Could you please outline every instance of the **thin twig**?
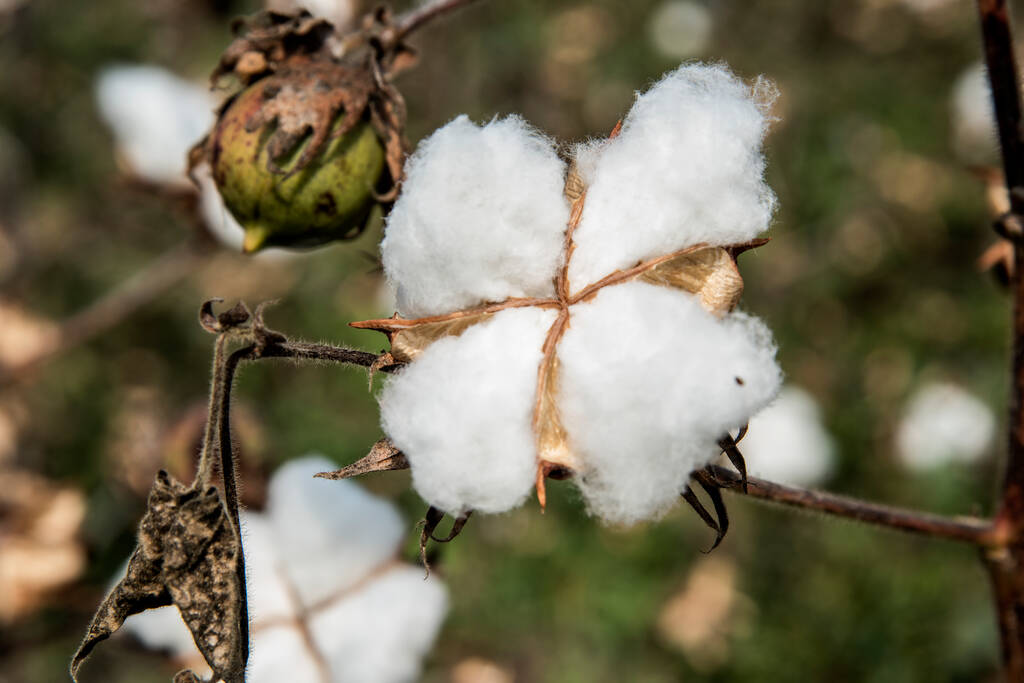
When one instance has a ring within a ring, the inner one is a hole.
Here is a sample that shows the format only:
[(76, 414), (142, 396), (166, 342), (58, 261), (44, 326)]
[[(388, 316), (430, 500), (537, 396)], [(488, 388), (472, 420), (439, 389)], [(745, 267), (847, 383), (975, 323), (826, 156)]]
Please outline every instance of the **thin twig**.
[(29, 372), (43, 362), (82, 344), (120, 323), (148, 303), (157, 298), (178, 282), (196, 270), (210, 255), (210, 250), (201, 243), (190, 241), (172, 248), (140, 271), (97, 300), (59, 324), (54, 343), (40, 347), (34, 354), (15, 365), (0, 368), (0, 384), (24, 379)]
[[(770, 482), (754, 477), (747, 477), (747, 496), (784, 505), (818, 512), (911, 533), (965, 542), (981, 546), (991, 545), (996, 537), (990, 521), (971, 517), (949, 517), (883, 505), (826, 492), (804, 489)], [(743, 480), (739, 474), (725, 467), (713, 465), (705, 469), (716, 485), (742, 495)]]
[[(241, 542), (239, 501), (235, 458), (230, 417), (233, 385), (237, 370), (241, 363), (264, 358), (288, 358), (318, 362), (334, 362), (369, 367), (378, 357), (374, 354), (335, 346), (302, 342), (272, 342), (264, 346), (254, 343), (235, 350), (222, 364), (219, 360), (223, 358), (223, 344), (229, 339), (229, 334), (220, 334), (217, 344), (214, 381), (211, 391), (211, 407), (216, 410), (208, 416), (208, 430), (216, 428), (218, 435), (216, 452), (219, 456), (225, 501), (229, 515)], [(239, 629), (244, 647), (244, 661), (248, 661), (248, 637), (249, 625), (246, 595), (244, 591), (241, 597)], [(240, 554), (237, 571), (241, 585), (245, 585), (244, 554)], [(211, 443), (204, 451), (204, 459), (213, 459)]]
[[(240, 549), (242, 544), (233, 441), (230, 422), (231, 391), (233, 384), (236, 370), (241, 361), (254, 351), (256, 345), (251, 345), (232, 353), (223, 366), (221, 377), (213, 384), (220, 387), (220, 399), (217, 415), (212, 415), (208, 418), (211, 423), (216, 422), (219, 432), (219, 451), (224, 495), (229, 513), (237, 535)], [(242, 590), (238, 626), (243, 650), (243, 662), (248, 662), (249, 650), (249, 624), (247, 602), (247, 590)], [(244, 553), (240, 552), (236, 572), (241, 586), (245, 586)]]
[(398, 43), (425, 24), (441, 16), (477, 1), (478, 0), (435, 0), (405, 14), (398, 20), (394, 36), (394, 42)]

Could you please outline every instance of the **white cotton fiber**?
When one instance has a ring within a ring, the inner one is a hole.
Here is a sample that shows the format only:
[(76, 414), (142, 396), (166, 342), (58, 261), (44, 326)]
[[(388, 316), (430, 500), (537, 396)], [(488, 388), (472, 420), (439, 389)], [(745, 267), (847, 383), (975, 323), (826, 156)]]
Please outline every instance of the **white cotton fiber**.
[(283, 464), (278, 470), (269, 487), (267, 513), (276, 542), (275, 549), (283, 569), (291, 579), (304, 604), (309, 605), (351, 585), (393, 556), (404, 535), (405, 525), (396, 510), (390, 503), (371, 494), (351, 481), (336, 481), (314, 478), (315, 473), (337, 469), (336, 464), (322, 457), (306, 457)]
[(250, 619), (254, 621), (269, 621), (293, 618), (296, 612), (296, 606), (285, 584), (282, 580), (283, 562), (277, 552), (279, 542), (275, 532), (274, 526), (266, 515), (243, 510), (240, 514), (241, 520), (246, 570), (246, 581), (249, 601), (248, 608)]
[(177, 658), (185, 658), (194, 655), (201, 658), (190, 631), (181, 618), (180, 612), (176, 606), (171, 605), (143, 611), (128, 617), (122, 627), (123, 631), (130, 634), (148, 649), (165, 652)]
[(118, 152), (140, 177), (155, 183), (185, 184), (188, 150), (205, 135), (214, 122), (215, 100), (206, 89), (155, 66), (134, 65), (110, 67), (102, 71), (96, 81), (95, 94), (100, 113), (115, 135)]
[(538, 370), (544, 338), (557, 313), (539, 308), (518, 308), (499, 312), (490, 320), (471, 327), (460, 336), (441, 338), (386, 383), (380, 398), (383, 429), (410, 460), (415, 490), (430, 504), (454, 516), (470, 509), (491, 513), (502, 512), (520, 504), (529, 493), (535, 480), (536, 454), (532, 420)]
[(780, 483), (802, 486), (812, 486), (822, 483), (833, 470), (835, 446), (833, 439), (822, 423), (821, 411), (814, 397), (799, 387), (787, 386), (771, 404), (750, 421), (748, 432), (740, 445), (749, 474)]
[(671, 72), (638, 99), (624, 121), (620, 136), (606, 143), (596, 160), (590, 146), (584, 176), (591, 179), (580, 225), (575, 232), (576, 249), (568, 272), (574, 292), (614, 271), (700, 243), (719, 245), (749, 241), (768, 228), (775, 201), (772, 191), (763, 181), (764, 161), (760, 146), (768, 124), (764, 108), (771, 89), (760, 82), (757, 94), (722, 65), (691, 64)]
[[(325, 679), (317, 660), (306, 644), (303, 634), (294, 624), (281, 624), (260, 628), (255, 632), (249, 658), (245, 680), (249, 683), (272, 683), (285, 682), (292, 683), (313, 682), (320, 683)], [(327, 680), (333, 683), (338, 680), (327, 671)]]
[(591, 511), (608, 522), (630, 524), (660, 515), (677, 501), (691, 471), (701, 467), (717, 455), (716, 439), (742, 424), (775, 396), (781, 380), (770, 333), (758, 319), (735, 313), (720, 321), (701, 308), (694, 297), (663, 287), (635, 282), (604, 288), (591, 302), (573, 305), (570, 327), (558, 347), (561, 366), (559, 403), (572, 446), (585, 464), (576, 479)]
[(395, 288), (399, 313), (405, 317), (423, 317), (514, 297), (550, 297), (561, 260), (569, 207), (563, 195), (565, 168), (551, 142), (515, 116), (494, 120), (481, 128), (462, 115), (424, 140), (407, 164), (404, 188), (390, 215), (381, 249), (386, 276)]
[(331, 683), (406, 683), (419, 679), (422, 658), (429, 652), (437, 636), (447, 610), (448, 596), (444, 584), (434, 575), (425, 580), (422, 569), (403, 565), (389, 570), (363, 589), (313, 616), (310, 623), (313, 638), (325, 656), (332, 674)]

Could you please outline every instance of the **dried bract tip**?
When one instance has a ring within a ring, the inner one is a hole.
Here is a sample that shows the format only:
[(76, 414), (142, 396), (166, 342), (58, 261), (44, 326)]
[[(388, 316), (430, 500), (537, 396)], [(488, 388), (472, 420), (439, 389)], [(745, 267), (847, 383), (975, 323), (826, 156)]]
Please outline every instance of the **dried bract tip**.
[(434, 537), (434, 531), (446, 515), (443, 511), (431, 506), (428, 510), (422, 523), (423, 527), (420, 539), (420, 559), (426, 572), (426, 577), (429, 577), (430, 569), (426, 551), (428, 540), (432, 540), (441, 543), (448, 543), (458, 536), (472, 514), (472, 510), (466, 512), (455, 519), (451, 530), (445, 538)]
[(203, 303), (199, 312), (199, 323), (207, 331), (214, 334), (221, 334), (240, 327), (250, 320), (251, 314), (249, 310), (243, 302), (239, 302), (229, 310), (215, 315), (212, 308), (215, 303), (221, 303), (224, 299), (214, 298)]
[(215, 84), (225, 75), (236, 75), (243, 84), (248, 84), (274, 70), (288, 56), (296, 54), (310, 54), (319, 51), (335, 28), (331, 23), (323, 19), (312, 17), (306, 10), (294, 15), (270, 11), (260, 13), (250, 18), (237, 20), (232, 24), (232, 30), (237, 36), (225, 51), (211, 76), (211, 81)]
[(350, 478), (371, 472), (401, 470), (408, 469), (409, 463), (405, 456), (390, 440), (385, 438), (377, 441), (366, 456), (356, 462), (338, 470), (330, 472), (322, 472), (314, 475), (319, 478), (337, 480)]

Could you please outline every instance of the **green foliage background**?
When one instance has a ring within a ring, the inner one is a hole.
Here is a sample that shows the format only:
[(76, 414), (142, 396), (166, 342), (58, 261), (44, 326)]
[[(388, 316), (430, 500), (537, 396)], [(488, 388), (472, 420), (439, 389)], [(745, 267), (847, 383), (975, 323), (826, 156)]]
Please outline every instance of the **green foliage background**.
[[(769, 177), (781, 200), (770, 246), (744, 258), (745, 308), (766, 319), (778, 338), (787, 379), (815, 393), (840, 447), (830, 490), (946, 513), (989, 513), (1001, 454), (980, 465), (950, 466), (928, 475), (908, 475), (893, 458), (892, 430), (908, 393), (929, 378), (955, 378), (1002, 413), (1008, 362), (1008, 298), (974, 263), (992, 239), (982, 185), (952, 153), (949, 96), (954, 77), (981, 56), (972, 2), (947, 2), (926, 13), (898, 0), (708, 2), (716, 27), (702, 58), (725, 61), (746, 78), (765, 74), (779, 86), (778, 120), (768, 141)], [(708, 531), (684, 505), (662, 521), (626, 532), (604, 528), (586, 516), (567, 485), (555, 484), (546, 516), (532, 503), (507, 515), (474, 519), (438, 561), (452, 591), (452, 611), (425, 673), (426, 681), (447, 681), (453, 664), (470, 655), (493, 659), (524, 681), (977, 681), (995, 676), (998, 645), (986, 578), (970, 548), (782, 511), (730, 497), (733, 530), (716, 555), (736, 566), (746, 616), (719, 639), (728, 656), (710, 663), (694, 661), (659, 638), (655, 626), (662, 604), (678, 591), (710, 542)], [(117, 176), (110, 135), (95, 110), (91, 84), (99, 68), (115, 62), (152, 62), (201, 80), (229, 40), (228, 19), (258, 9), (252, 0), (106, 0), (90, 3), (32, 0), (0, 24), (0, 126), (10, 138), (0, 161), (0, 214), (19, 248), (17, 264), (1, 275), (4, 296), (55, 320), (67, 316), (121, 282), (188, 235), (189, 224), (164, 203), (126, 186)], [(144, 500), (118, 477), (135, 452), (126, 447), (123, 415), (144, 397), (149, 411), (171, 425), (204, 400), (212, 339), (194, 323), (198, 303), (207, 297), (283, 300), (269, 316), (272, 326), (298, 336), (380, 350), (378, 338), (346, 327), (348, 321), (379, 315), (374, 234), (352, 244), (331, 246), (288, 261), (257, 261), (226, 253), (115, 330), (50, 362), (28, 382), (6, 387), (29, 406), (30, 421), (19, 442), (18, 464), (85, 488), (90, 506), (84, 532), (91, 560), (86, 575), (48, 606), (0, 633), (0, 682), (62, 681), (67, 661), (109, 579), (128, 553)], [(631, 104), (631, 93), (676, 64), (653, 49), (649, 35), (653, 1), (488, 0), (418, 34), (422, 63), (398, 81), (409, 105), (409, 135), (413, 142), (463, 111), (478, 120), (513, 111), (565, 141), (606, 133)], [(246, 369), (238, 390), (246, 455), (258, 471), (315, 449), (343, 465), (356, 459), (379, 437), (376, 406), (359, 371), (268, 365)], [(122, 642), (101, 648), (82, 678), (114, 682), (169, 680), (173, 665)], [(367, 477), (365, 485), (399, 502), (411, 526), (425, 509), (402, 472)], [(584, 57), (564, 60), (566, 48)]]

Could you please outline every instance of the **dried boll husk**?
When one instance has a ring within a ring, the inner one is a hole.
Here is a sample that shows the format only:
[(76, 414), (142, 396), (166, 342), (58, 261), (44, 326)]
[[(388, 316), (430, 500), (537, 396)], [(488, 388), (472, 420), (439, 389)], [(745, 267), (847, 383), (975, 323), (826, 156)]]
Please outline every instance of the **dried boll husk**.
[(238, 36), (225, 52), (212, 78), (215, 85), (230, 77), (244, 88), (223, 106), (212, 132), (190, 153), (190, 169), (209, 161), (215, 182), (229, 210), (245, 230), (244, 252), (254, 252), (266, 246), (306, 247), (358, 237), (376, 213), (386, 212), (396, 196), (407, 146), (404, 140), (405, 108), (401, 94), (391, 84), (391, 77), (414, 62), (413, 52), (400, 39), (382, 40), (392, 27), (390, 13), (369, 14), (361, 29), (342, 37), (331, 24), (302, 12), (294, 15), (267, 12), (237, 26)]

